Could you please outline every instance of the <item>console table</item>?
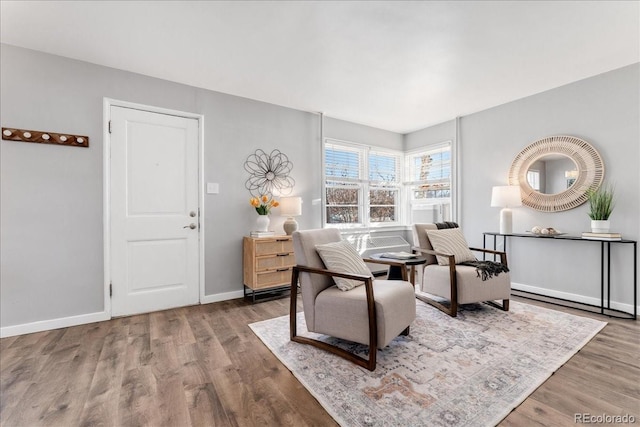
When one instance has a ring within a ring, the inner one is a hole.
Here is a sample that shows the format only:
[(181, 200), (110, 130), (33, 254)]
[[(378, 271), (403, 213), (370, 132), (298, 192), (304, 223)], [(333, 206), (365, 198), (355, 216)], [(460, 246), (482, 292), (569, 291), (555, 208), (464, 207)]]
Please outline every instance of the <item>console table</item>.
[[(518, 234), (514, 233), (510, 234), (503, 234), (495, 232), (483, 232), (483, 248), (486, 248), (486, 244), (487, 236), (493, 237), (493, 248), (496, 250), (497, 238), (501, 236), (505, 253), (507, 250), (507, 238), (530, 238), (550, 240), (554, 242), (563, 241), (580, 241), (593, 244), (600, 244), (600, 313), (611, 317), (626, 318), (636, 320), (637, 316), (637, 241), (624, 239), (622, 240), (601, 240), (585, 239), (579, 236), (555, 235)], [(633, 245), (633, 313), (630, 313), (610, 308), (610, 296), (611, 280), (610, 276), (611, 262), (611, 244)], [(593, 305), (551, 297), (544, 298), (560, 301), (554, 303), (558, 305), (569, 306), (560, 302), (569, 302), (583, 306), (590, 307), (598, 307)], [(607, 289), (607, 295), (606, 306), (604, 295), (605, 281)], [(605, 257), (607, 266), (606, 271), (606, 282), (605, 279)], [(588, 311), (592, 311), (585, 308), (577, 307), (573, 307)], [(542, 295), (526, 292), (537, 297)]]

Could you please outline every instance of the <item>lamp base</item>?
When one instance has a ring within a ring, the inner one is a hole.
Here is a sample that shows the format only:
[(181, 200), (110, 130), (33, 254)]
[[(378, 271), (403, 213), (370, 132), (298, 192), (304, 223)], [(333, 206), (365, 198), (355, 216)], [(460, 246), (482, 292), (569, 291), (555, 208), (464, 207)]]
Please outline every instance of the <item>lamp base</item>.
[(286, 234), (287, 235), (291, 235), (293, 232), (298, 230), (298, 223), (291, 217), (289, 217), (283, 224), (283, 228)]
[(512, 234), (512, 210), (508, 208), (503, 208), (500, 212), (500, 234)]

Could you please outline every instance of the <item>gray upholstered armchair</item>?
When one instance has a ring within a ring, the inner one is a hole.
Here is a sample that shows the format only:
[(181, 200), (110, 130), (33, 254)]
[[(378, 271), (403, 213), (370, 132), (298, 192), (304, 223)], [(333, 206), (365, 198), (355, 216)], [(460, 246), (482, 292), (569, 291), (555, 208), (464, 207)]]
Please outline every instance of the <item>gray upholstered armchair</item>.
[[(377, 349), (382, 349), (400, 334), (408, 335), (410, 325), (416, 317), (415, 291), (411, 283), (405, 281), (376, 280), (369, 274), (354, 274), (346, 272), (339, 272), (328, 270), (316, 247), (342, 241), (338, 229), (320, 229), (293, 232), (294, 251), (297, 264), (293, 270), (291, 288), (290, 324), (291, 341), (312, 345), (340, 356), (372, 371), (375, 369)], [(298, 335), (296, 318), (297, 306), (297, 288), (299, 278), (305, 319), (308, 331), (327, 335), (370, 346), (368, 360), (325, 342)], [(365, 283), (344, 292), (333, 283), (336, 277), (357, 280)]]
[[(427, 262), (419, 268), (419, 290), (426, 293), (444, 298), (450, 301), (449, 306), (425, 295), (418, 293), (417, 298), (439, 309), (453, 317), (457, 315), (458, 305), (479, 302), (485, 302), (508, 311), (511, 288), (511, 281), (508, 271), (484, 280), (478, 274), (475, 267), (464, 265), (456, 265), (456, 261), (453, 255), (449, 253), (440, 253), (435, 251), (427, 233), (428, 230), (437, 230), (437, 226), (433, 224), (414, 224), (412, 228), (413, 232), (414, 251), (426, 256)], [(477, 251), (500, 256), (500, 261), (506, 268), (507, 264), (507, 256), (505, 252), (476, 248), (467, 248), (472, 251)], [(448, 258), (448, 265), (439, 265), (436, 256)], [(502, 300), (502, 306), (498, 305), (494, 300)]]

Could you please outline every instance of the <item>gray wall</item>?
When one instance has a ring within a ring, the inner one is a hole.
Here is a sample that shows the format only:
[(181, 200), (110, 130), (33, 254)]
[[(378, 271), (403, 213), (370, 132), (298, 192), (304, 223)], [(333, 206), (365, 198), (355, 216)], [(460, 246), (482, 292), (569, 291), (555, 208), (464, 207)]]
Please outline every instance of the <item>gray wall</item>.
[(448, 141), (455, 141), (455, 120), (451, 120), (443, 123), (410, 133), (404, 136), (404, 150), (409, 151), (423, 147), (426, 145), (430, 145)]
[[(613, 231), (620, 231), (625, 238), (636, 240), (640, 237), (640, 84), (640, 64), (629, 66), (461, 118), (459, 141), (462, 199), (460, 221), (470, 245), (482, 245), (482, 231), (498, 231), (499, 209), (490, 207), (491, 188), (495, 185), (506, 185), (511, 161), (524, 147), (541, 138), (553, 135), (572, 135), (589, 141), (602, 155), (606, 169), (606, 181), (616, 184), (617, 204), (611, 217)], [(508, 248), (513, 282), (557, 292), (599, 298), (599, 244), (591, 242), (557, 242), (538, 239), (510, 239)], [(514, 232), (523, 233), (536, 225), (552, 227), (575, 235), (590, 229), (586, 204), (572, 210), (558, 213), (542, 213), (526, 207), (513, 209)], [(631, 246), (612, 245), (612, 300), (632, 304), (632, 271), (633, 259)], [(405, 147), (409, 149), (430, 142), (453, 139), (455, 135), (454, 121), (409, 134), (405, 138)]]
[(378, 147), (382, 147), (402, 151), (403, 149), (403, 135), (388, 131), (331, 118), (325, 116), (324, 129), (324, 137), (331, 138)]
[[(65, 147), (4, 141), (0, 145), (1, 170), (0, 181), (0, 324), (4, 327), (103, 311), (103, 138), (103, 97), (201, 114), (205, 117), (204, 181), (220, 183), (220, 194), (205, 196), (205, 294), (209, 296), (242, 291), (242, 238), (253, 227), (256, 215), (248, 202), (249, 194), (243, 185), (248, 176), (243, 168), (244, 160), (258, 148), (268, 151), (277, 148), (286, 154), (294, 164), (292, 175), (296, 182), (293, 194), (303, 197), (303, 215), (297, 219), (301, 228), (321, 227), (321, 206), (310, 202), (321, 197), (320, 137), (318, 115), (183, 85), (2, 44), (0, 48), (0, 106), (2, 126), (89, 135), (90, 148)], [(364, 134), (370, 143), (401, 149), (402, 135), (327, 118), (325, 134), (336, 139), (352, 140)], [(274, 210), (273, 227), (278, 228), (284, 220)]]
[[(302, 229), (321, 226), (320, 205), (310, 203), (320, 197), (320, 148), (318, 115), (299, 111), (5, 45), (0, 45), (0, 107), (2, 126), (83, 134), (90, 136), (90, 148), (63, 147), (7, 141), (0, 142), (0, 323), (3, 327), (103, 311), (103, 285), (102, 102), (105, 97), (205, 115), (205, 181), (220, 183), (220, 194), (205, 196), (206, 296), (242, 291), (241, 238), (252, 228), (255, 219), (244, 184), (247, 176), (243, 169), (244, 160), (256, 149), (281, 149), (294, 163), (295, 194), (304, 198), (303, 215), (297, 219)], [(498, 228), (498, 210), (489, 206), (491, 186), (505, 183), (511, 160), (523, 147), (540, 138), (555, 134), (575, 135), (591, 142), (604, 157), (608, 179), (617, 184), (618, 204), (611, 218), (614, 228), (629, 238), (638, 239), (640, 182), (639, 171), (639, 68), (638, 64), (462, 118), (460, 128), (460, 159), (463, 178), (461, 220), (471, 244), (482, 244), (481, 232)], [(597, 244), (574, 243), (554, 244), (529, 240), (512, 242), (510, 253), (514, 281), (589, 296), (598, 294), (592, 283), (597, 276)], [(455, 123), (451, 121), (404, 136), (326, 117), (325, 137), (407, 150), (455, 138)], [(564, 213), (544, 214), (523, 207), (514, 211), (514, 229), (520, 232), (539, 224), (577, 233), (589, 228), (585, 206)], [(629, 301), (628, 266), (632, 261), (627, 252), (615, 250), (614, 266), (625, 274), (623, 283), (615, 275), (614, 299)], [(274, 228), (283, 220), (273, 215)]]

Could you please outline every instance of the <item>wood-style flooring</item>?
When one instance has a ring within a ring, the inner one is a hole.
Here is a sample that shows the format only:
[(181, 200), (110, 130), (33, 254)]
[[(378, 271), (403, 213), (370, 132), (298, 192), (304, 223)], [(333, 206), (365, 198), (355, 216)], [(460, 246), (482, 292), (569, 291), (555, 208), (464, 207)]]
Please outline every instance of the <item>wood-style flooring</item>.
[[(0, 426), (332, 426), (336, 425), (332, 418), (250, 330), (248, 323), (288, 314), (288, 298), (253, 304), (239, 300), (175, 309), (80, 326), (2, 339), (0, 343)], [(574, 413), (619, 415), (630, 414), (640, 423), (640, 321), (614, 319), (514, 297), (518, 300), (607, 321), (608, 325), (504, 420), (500, 426), (575, 426)]]

